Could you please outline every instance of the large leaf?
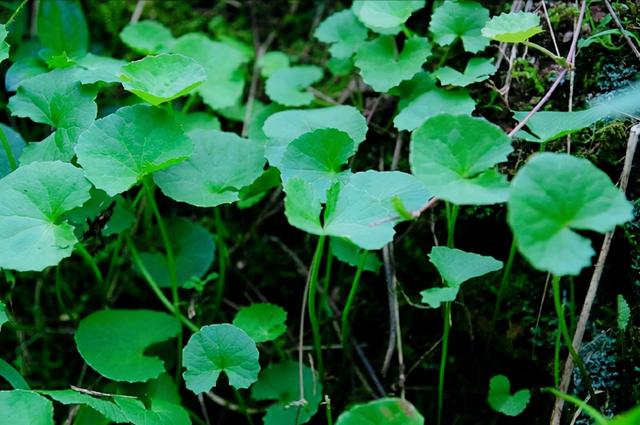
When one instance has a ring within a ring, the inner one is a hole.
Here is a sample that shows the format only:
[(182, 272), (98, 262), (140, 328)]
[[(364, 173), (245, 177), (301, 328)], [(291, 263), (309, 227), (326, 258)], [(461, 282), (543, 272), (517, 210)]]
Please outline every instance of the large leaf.
[(275, 72), (266, 80), (265, 91), (271, 100), (285, 106), (290, 106), (294, 107), (308, 105), (315, 99), (313, 94), (303, 90), (322, 79), (322, 69), (316, 66), (310, 65), (302, 65), (286, 68), (282, 68)]
[(378, 92), (385, 92), (401, 83), (402, 81), (410, 79), (421, 70), (424, 63), (431, 54), (431, 45), (427, 39), (414, 36), (405, 41), (402, 52), (398, 53), (394, 38), (390, 36), (381, 36), (366, 43), (356, 51), (355, 64), (360, 70), (363, 80)]
[(37, 28), (38, 37), (43, 47), (50, 49), (52, 54), (57, 55), (65, 53), (70, 57), (74, 56), (79, 57), (87, 52), (89, 44), (89, 37), (87, 25), (80, 3), (76, 0), (47, 0), (38, 5)]
[(90, 183), (84, 178), (81, 170), (71, 165), (60, 162), (41, 162), (20, 167), (10, 174), (0, 180), (0, 267), (22, 271), (39, 271), (49, 266), (55, 265), (71, 254), (74, 246), (77, 242), (72, 226), (62, 219), (64, 213), (83, 204), (89, 197)]
[(286, 311), (280, 307), (276, 305), (268, 303), (254, 303), (247, 307), (240, 309), (234, 318), (233, 325), (243, 330), (257, 343), (275, 340), (286, 331), (286, 326), (285, 322), (287, 317)]
[(221, 373), (225, 373), (231, 386), (238, 388), (247, 388), (256, 381), (260, 368), (258, 360), (259, 354), (254, 341), (241, 329), (230, 324), (207, 325), (192, 335), (183, 351), (183, 363), (186, 370), (183, 374), (187, 388), (197, 394), (208, 391), (215, 386)]
[(424, 418), (411, 403), (405, 400), (397, 398), (383, 398), (363, 404), (357, 404), (341, 414), (338, 419), (335, 425), (424, 425)]
[(135, 94), (152, 105), (158, 105), (172, 100), (187, 94), (203, 83), (207, 78), (204, 68), (192, 58), (179, 54), (162, 54), (155, 56), (148, 56), (138, 61), (132, 62), (122, 67), (120, 78), (125, 89)]
[(523, 42), (544, 30), (540, 26), (540, 17), (536, 13), (528, 12), (512, 12), (510, 13), (503, 13), (492, 18), (486, 24), (482, 30), (484, 36), (500, 42), (515, 43)]
[(75, 335), (75, 339), (78, 351), (87, 364), (103, 376), (115, 381), (138, 382), (143, 382), (156, 377), (165, 371), (163, 360), (143, 353), (148, 347), (176, 336), (180, 331), (180, 323), (172, 316), (158, 312), (146, 310), (101, 310), (90, 315), (81, 320)]
[(262, 143), (240, 137), (234, 134), (213, 130), (194, 130), (188, 134), (194, 144), (193, 152), (189, 158), (182, 163), (155, 174), (154, 179), (164, 194), (176, 200), (202, 207), (212, 207), (222, 204), (234, 202), (239, 199), (239, 193), (242, 188), (249, 185), (262, 174), (265, 162), (264, 155), (264, 148)]
[[(214, 261), (215, 246), (213, 236), (201, 224), (184, 219), (175, 219), (170, 222), (169, 229), (169, 235), (173, 247), (178, 284), (182, 286), (189, 286), (190, 280), (204, 277)], [(159, 252), (140, 252), (140, 258), (143, 263), (160, 287), (171, 288), (170, 271), (168, 261), (165, 255)]]
[(442, 113), (471, 115), (475, 107), (475, 101), (469, 96), (468, 91), (464, 89), (452, 90), (446, 90), (439, 88), (435, 88), (418, 96), (405, 106), (394, 119), (394, 125), (400, 130), (405, 130), (412, 131), (419, 127), (429, 118)]
[(125, 191), (147, 175), (183, 161), (191, 154), (193, 146), (191, 140), (183, 133), (182, 129), (169, 114), (160, 109), (144, 105), (135, 105), (121, 108), (115, 113), (96, 121), (80, 137), (75, 149), (79, 162), (85, 170), (87, 176), (92, 183), (112, 196)]
[(94, 397), (85, 393), (72, 390), (51, 390), (47, 391), (42, 391), (41, 393), (64, 405), (85, 405), (96, 411), (113, 422), (118, 423), (127, 423), (127, 418), (118, 406), (114, 402), (107, 398), (102, 398)]
[(491, 378), (489, 391), (487, 400), (489, 404), (494, 410), (509, 416), (517, 416), (525, 410), (530, 398), (530, 391), (525, 389), (519, 390), (515, 394), (511, 394), (511, 388), (510, 383), (507, 377), (503, 375), (497, 375)]
[[(4, 135), (8, 144), (8, 147), (15, 161), (17, 161), (25, 147), (25, 142), (20, 134), (12, 128), (4, 124), (0, 123), (0, 130)], [(11, 165), (4, 146), (0, 141), (0, 179), (10, 173), (11, 169)]]
[(11, 391), (0, 391), (0, 411), (3, 423), (14, 425), (54, 425), (53, 418), (53, 407), (50, 401), (34, 392), (23, 390), (13, 390)]
[(428, 119), (412, 134), (410, 160), (412, 172), (439, 198), (458, 204), (490, 204), (504, 202), (508, 199), (509, 189), (506, 177), (493, 168), (497, 163), (505, 161), (512, 150), (510, 140), (500, 128), (483, 119), (460, 115), (441, 114)]
[(271, 165), (276, 167), (280, 165), (284, 153), (289, 143), (306, 133), (317, 129), (332, 128), (346, 132), (355, 143), (353, 153), (355, 153), (357, 147), (365, 138), (367, 131), (367, 125), (365, 119), (358, 110), (351, 106), (340, 105), (325, 108), (302, 110), (290, 110), (275, 113), (266, 120), (263, 129), (265, 134), (268, 138), (265, 155)]
[(319, 25), (314, 34), (317, 39), (325, 43), (331, 44), (329, 50), (334, 58), (347, 58), (351, 57), (363, 42), (367, 39), (368, 31), (356, 17), (352, 10), (347, 9), (333, 14), (328, 17)]
[(463, 73), (446, 66), (439, 69), (434, 73), (435, 77), (444, 85), (452, 85), (461, 87), (465, 87), (471, 84), (487, 80), (490, 76), (496, 72), (496, 68), (490, 59), (477, 57), (469, 60)]
[(160, 23), (156, 21), (148, 20), (128, 24), (120, 33), (120, 38), (125, 44), (138, 53), (145, 55), (161, 53), (169, 50), (175, 41), (170, 30)]
[(470, 279), (484, 275), (502, 268), (503, 263), (491, 257), (463, 251), (458, 249), (441, 246), (434, 246), (429, 255), (429, 261), (435, 266), (445, 283), (451, 287), (458, 287), (463, 283)]
[(590, 240), (580, 235), (576, 231), (592, 230), (601, 233), (613, 230), (617, 224), (621, 224), (633, 218), (633, 207), (625, 198), (624, 194), (615, 187), (607, 175), (587, 160), (564, 154), (542, 153), (536, 155), (521, 168), (512, 182), (512, 190), (508, 205), (508, 221), (514, 233), (520, 251), (532, 264), (535, 268), (557, 275), (578, 275), (582, 269), (590, 264), (590, 260), (594, 253)]
[(388, 1), (389, 0), (354, 0), (352, 6), (352, 10), (359, 20), (372, 30), (382, 34), (397, 34), (401, 29), (401, 27), (410, 16), (414, 12), (424, 7), (426, 1), (422, 0)]
[(445, 46), (450, 45), (459, 39), (462, 41), (465, 51), (475, 53), (485, 49), (489, 42), (489, 40), (481, 34), (481, 30), (489, 19), (489, 11), (483, 7), (479, 2), (462, 0), (460, 1), (444, 1), (434, 12), (431, 18), (429, 29), (433, 35), (435, 41), (438, 45)]

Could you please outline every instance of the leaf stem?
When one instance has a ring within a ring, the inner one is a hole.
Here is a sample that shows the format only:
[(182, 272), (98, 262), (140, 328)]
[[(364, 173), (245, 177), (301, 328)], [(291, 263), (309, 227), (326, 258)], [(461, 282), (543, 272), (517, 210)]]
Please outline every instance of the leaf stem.
[(316, 308), (316, 299), (318, 279), (318, 274), (323, 254), (324, 248), (325, 236), (321, 235), (318, 239), (315, 251), (310, 268), (309, 275), (308, 310), (313, 337), (317, 360), (319, 379), (322, 379), (324, 371), (324, 366), (322, 356), (322, 346), (319, 323)]
[(7, 137), (1, 127), (0, 129), (0, 141), (7, 158), (10, 170), (12, 171), (17, 168), (17, 163), (10, 146)]
[(459, 205), (454, 204), (450, 206), (450, 215), (447, 222), (447, 246), (452, 249), (454, 245), (454, 232), (458, 214), (459, 210)]
[(226, 283), (226, 279), (229, 255), (228, 248), (225, 241), (226, 228), (221, 216), (220, 207), (216, 207), (214, 210), (214, 223), (216, 234), (216, 241), (218, 253), (218, 277), (216, 281), (216, 291), (213, 308), (213, 317), (214, 321), (218, 315), (224, 294)]
[(546, 387), (547, 388), (542, 388), (541, 392), (547, 392), (553, 394), (555, 397), (560, 398), (573, 404), (577, 406), (594, 419), (597, 425), (609, 425), (609, 420), (605, 417), (595, 408), (591, 406), (582, 400), (578, 398), (571, 395), (566, 394), (554, 388)]
[(526, 46), (534, 49), (539, 51), (553, 60), (558, 64), (565, 68), (569, 68), (571, 67), (565, 58), (559, 56), (550, 51), (542, 46), (530, 41), (521, 42)]
[(94, 258), (86, 249), (82, 243), (78, 243), (75, 247), (76, 250), (80, 255), (88, 266), (89, 266), (93, 273), (100, 286), (103, 286), (104, 282), (104, 279), (100, 270)]
[(343, 348), (347, 346), (349, 339), (349, 332), (350, 328), (349, 317), (349, 313), (354, 301), (359, 285), (360, 279), (366, 263), (368, 251), (364, 250), (360, 255), (360, 260), (357, 266), (356, 272), (354, 276), (349, 294), (343, 310), (341, 319), (342, 323), (342, 340)]
[(488, 344), (490, 344), (494, 333), (498, 317), (500, 313), (501, 305), (504, 295), (508, 287), (512, 268), (517, 250), (517, 242), (515, 236), (512, 236), (512, 240), (508, 257), (501, 279), (497, 295), (496, 302), (490, 325), (490, 335), (488, 339)]
[(7, 27), (13, 22), (20, 12), (24, 7), (28, 1), (29, 0), (23, 0), (10, 17), (5, 24), (6, 28)]

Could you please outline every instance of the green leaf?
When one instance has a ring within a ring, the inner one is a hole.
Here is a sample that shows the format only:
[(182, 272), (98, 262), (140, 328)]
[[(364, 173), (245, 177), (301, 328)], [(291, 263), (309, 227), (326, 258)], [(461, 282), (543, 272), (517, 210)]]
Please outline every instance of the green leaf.
[[(332, 254), (340, 261), (350, 265), (350, 266), (357, 267), (363, 254), (362, 250), (356, 245), (346, 239), (337, 237), (331, 237), (330, 249)], [(373, 273), (377, 274), (382, 264), (380, 260), (376, 254), (369, 252), (365, 261), (364, 270), (373, 272)]]
[(172, 50), (177, 53), (193, 58), (205, 69), (207, 76), (206, 81), (196, 89), (202, 97), (204, 102), (215, 110), (232, 106), (240, 101), (244, 87), (245, 81), (241, 67), (248, 59), (244, 52), (234, 45), (228, 43), (212, 41), (202, 33), (190, 33), (177, 39)]
[(259, 60), (258, 63), (260, 70), (260, 76), (267, 78), (274, 74), (278, 70), (290, 67), (290, 62), (289, 58), (285, 53), (278, 51), (266, 52)]
[(479, 3), (474, 1), (444, 1), (434, 12), (431, 18), (429, 29), (432, 34), (436, 43), (441, 46), (448, 46), (459, 39), (462, 41), (465, 51), (472, 53), (476, 53), (485, 49), (489, 44), (489, 40), (481, 34), (481, 30), (489, 19), (489, 11)]
[(133, 93), (154, 106), (167, 102), (187, 94), (203, 83), (207, 78), (204, 68), (192, 58), (179, 54), (162, 54), (155, 56), (148, 56), (142, 59), (128, 64), (122, 67), (120, 78), (125, 89)]
[(415, 74), (422, 70), (422, 66), (431, 54), (431, 45), (428, 39), (414, 36), (405, 41), (402, 52), (398, 53), (394, 38), (390, 36), (381, 36), (366, 43), (356, 52), (355, 65), (360, 69), (363, 80), (375, 90), (379, 92), (385, 92), (406, 80), (410, 80)]
[(265, 134), (268, 138), (265, 155), (271, 165), (278, 167), (289, 143), (306, 133), (318, 129), (333, 128), (347, 133), (355, 143), (353, 153), (357, 150), (358, 145), (364, 140), (367, 132), (367, 125), (365, 119), (358, 110), (351, 106), (340, 105), (324, 108), (301, 110), (290, 110), (275, 113), (266, 120), (263, 129)]
[(496, 411), (508, 416), (517, 416), (525, 410), (530, 398), (530, 391), (525, 389), (517, 391), (513, 396), (511, 393), (510, 383), (507, 377), (503, 375), (497, 375), (491, 378), (489, 391), (487, 400), (490, 406)]
[(221, 130), (221, 125), (219, 119), (215, 116), (206, 112), (201, 112), (183, 113), (175, 110), (174, 115), (177, 122), (183, 127), (184, 131), (188, 133), (195, 129), (206, 130)]
[(401, 27), (414, 12), (424, 7), (426, 1), (422, 0), (408, 0), (400, 2), (396, 1), (380, 0), (354, 0), (352, 6), (352, 11), (362, 23), (372, 30), (381, 34), (394, 35), (401, 31)]
[(59, 162), (40, 162), (20, 167), (0, 180), (0, 268), (22, 271), (38, 271), (57, 264), (63, 259), (71, 255), (73, 248), (77, 242), (72, 226), (62, 219), (64, 213), (83, 204), (89, 197), (90, 184), (83, 176), (82, 170), (70, 164)]
[(483, 119), (460, 115), (441, 114), (430, 118), (412, 134), (410, 150), (410, 161), (412, 171), (433, 193), (437, 197), (456, 204), (491, 204), (505, 202), (509, 195), (509, 187), (506, 177), (493, 168), (497, 163), (505, 161), (512, 150), (510, 140), (500, 128)]
[(442, 113), (471, 115), (476, 106), (474, 101), (469, 95), (466, 89), (446, 90), (439, 88), (435, 88), (418, 96), (402, 109), (394, 119), (394, 126), (400, 130), (405, 130), (412, 131), (421, 126), (428, 118)]
[(49, 70), (45, 63), (36, 57), (26, 57), (15, 61), (7, 70), (5, 77), (5, 85), (7, 91), (16, 91), (21, 84), (34, 76), (47, 73)]
[(351, 174), (350, 170), (342, 170), (343, 166), (354, 151), (354, 142), (348, 134), (342, 131), (333, 129), (318, 129), (300, 136), (288, 145), (279, 167), (281, 171), (282, 179), (285, 184), (291, 178), (299, 178), (311, 184), (324, 203), (326, 192), (336, 181), (346, 182)]
[(73, 127), (69, 129), (59, 129), (52, 133), (40, 142), (28, 143), (20, 157), (20, 164), (24, 165), (36, 162), (49, 161), (57, 161), (70, 162), (74, 156), (74, 147), (80, 135), (85, 129), (77, 127)]
[(144, 20), (142, 21), (128, 24), (120, 33), (120, 39), (129, 47), (136, 52), (145, 55), (161, 53), (169, 51), (175, 41), (170, 30), (160, 23), (152, 20)]
[(151, 405), (149, 410), (140, 400), (130, 398), (118, 397), (114, 401), (119, 406), (129, 422), (135, 425), (191, 425), (189, 414), (182, 406), (156, 399), (151, 399)]
[(188, 134), (194, 145), (193, 152), (189, 158), (182, 163), (155, 174), (154, 179), (164, 194), (175, 200), (202, 207), (210, 207), (238, 201), (241, 188), (249, 185), (262, 174), (265, 161), (264, 156), (264, 149), (261, 143), (239, 137), (233, 133), (228, 133), (212, 130), (194, 130)]
[(183, 351), (183, 364), (186, 370), (183, 374), (187, 388), (197, 394), (209, 391), (215, 386), (221, 373), (225, 373), (231, 386), (238, 389), (247, 388), (256, 381), (260, 368), (258, 360), (259, 354), (255, 342), (241, 329), (230, 324), (216, 324), (202, 327), (198, 332), (192, 335)]
[(270, 167), (262, 173), (263, 174), (250, 185), (244, 188), (240, 192), (240, 199), (236, 205), (241, 209), (248, 208), (256, 204), (263, 199), (270, 190), (280, 186), (280, 173), (276, 168)]
[[(178, 284), (183, 287), (193, 278), (200, 278), (204, 277), (214, 261), (215, 247), (213, 235), (198, 223), (179, 218), (171, 220), (168, 229), (174, 252)], [(160, 287), (171, 288), (170, 270), (166, 256), (159, 252), (140, 252), (140, 259)]]
[(110, 83), (120, 83), (120, 78), (121, 68), (128, 63), (124, 61), (105, 56), (100, 56), (89, 53), (76, 61), (76, 66), (74, 69), (74, 77), (83, 84), (92, 84), (97, 82)]
[(459, 291), (459, 287), (436, 287), (427, 289), (420, 292), (420, 294), (422, 297), (421, 302), (427, 304), (432, 308), (439, 308), (442, 303), (455, 301), (456, 298)]
[(609, 425), (634, 425), (640, 422), (640, 407), (636, 405), (636, 407), (620, 415), (616, 415), (609, 423)]
[[(11, 152), (13, 157), (17, 162), (25, 147), (25, 142), (20, 134), (12, 128), (4, 124), (0, 123), (0, 130), (6, 138), (10, 152)], [(10, 162), (2, 142), (0, 142), (0, 179), (11, 172)]]
[(462, 87), (465, 87), (471, 84), (487, 80), (490, 76), (496, 72), (496, 68), (493, 64), (492, 60), (484, 58), (477, 57), (469, 60), (466, 66), (464, 73), (462, 73), (452, 68), (446, 66), (439, 69), (433, 75), (444, 85), (450, 85)]
[(302, 405), (296, 402), (300, 400), (299, 385), (299, 362), (290, 361), (282, 363), (270, 365), (260, 373), (258, 380), (251, 388), (251, 394), (252, 398), (259, 401), (264, 400), (273, 400), (277, 402), (267, 408), (267, 412), (263, 419), (264, 425), (293, 425), (306, 423), (315, 415), (322, 400), (322, 385), (311, 369), (303, 364), (303, 375), (304, 393), (307, 404)]
[(4, 423), (14, 425), (54, 425), (53, 418), (53, 407), (50, 401), (34, 392), (22, 390), (13, 390), (11, 391), (0, 391), (0, 410)]
[[(14, 389), (23, 390), (31, 390), (29, 385), (15, 368), (11, 365), (2, 359), (0, 359), (0, 376), (8, 382)], [(0, 317), (2, 314), (1, 310), (3, 305), (0, 302)], [(0, 321), (2, 321), (1, 317)]]
[(275, 340), (286, 331), (286, 327), (285, 323), (287, 316), (287, 312), (279, 306), (268, 303), (254, 303), (247, 307), (240, 309), (234, 318), (233, 325), (243, 330), (257, 343)]
[(623, 296), (619, 294), (617, 297), (617, 319), (618, 329), (621, 331), (625, 331), (629, 323), (631, 315), (631, 311), (629, 305)]
[(389, 94), (400, 97), (397, 108), (400, 111), (404, 109), (408, 104), (423, 94), (436, 88), (436, 81), (433, 77), (432, 74), (425, 71), (420, 71), (409, 80), (404, 81), (399, 85), (389, 91)]
[(424, 418), (411, 403), (405, 400), (397, 398), (383, 398), (363, 404), (357, 404), (341, 414), (338, 419), (335, 425), (424, 425)]
[(270, 99), (282, 105), (295, 107), (309, 105), (313, 100), (315, 96), (311, 93), (303, 90), (322, 79), (323, 73), (321, 68), (311, 65), (301, 65), (288, 68), (281, 69), (273, 73), (266, 81), (265, 90)]
[(434, 246), (429, 255), (429, 260), (436, 268), (447, 285), (451, 287), (458, 287), (463, 283), (470, 279), (484, 275), (502, 269), (503, 263), (489, 256), (485, 256), (456, 249), (442, 246)]
[(482, 28), (482, 35), (486, 37), (500, 42), (515, 43), (523, 42), (544, 30), (540, 27), (540, 18), (536, 13), (528, 12), (512, 12), (510, 13), (503, 13), (497, 16), (492, 17), (490, 21)]
[(632, 206), (625, 198), (624, 194), (617, 189), (606, 174), (587, 160), (564, 154), (542, 153), (536, 155), (521, 168), (512, 182), (511, 196), (508, 202), (508, 221), (518, 242), (518, 249), (532, 264), (536, 269), (547, 271), (557, 276), (568, 275), (578, 275), (583, 268), (590, 265), (590, 260), (594, 253), (590, 240), (574, 232), (588, 230), (604, 233), (633, 218)]
[(9, 322), (10, 320), (6, 307), (4, 303), (0, 301), (0, 330), (2, 329), (2, 325)]
[(286, 216), (290, 225), (298, 228), (308, 233), (320, 235), (325, 234), (320, 219), (320, 214), (322, 210), (322, 200), (311, 184), (299, 178), (293, 178), (288, 181), (284, 188), (286, 195), (284, 202)]
[(9, 58), (9, 52), (10, 46), (6, 41), (6, 37), (7, 39), (8, 32), (5, 25), (4, 24), (0, 24), (0, 63)]
[(90, 315), (81, 320), (75, 335), (75, 339), (78, 351), (87, 364), (102, 375), (114, 381), (143, 382), (156, 377), (165, 371), (164, 362), (158, 358), (144, 354), (145, 350), (152, 345), (174, 337), (180, 333), (180, 324), (174, 317), (163, 313), (147, 310), (101, 310)]
[[(127, 423), (127, 417), (115, 403), (107, 398), (99, 398), (73, 390), (49, 390), (39, 392), (64, 405), (85, 405), (98, 412), (111, 421), (117, 423)], [(114, 396), (113, 398), (118, 398), (118, 396)]]
[(342, 59), (351, 57), (367, 38), (368, 34), (367, 28), (357, 19), (352, 10), (347, 9), (333, 14), (327, 17), (317, 28), (314, 34), (319, 41), (326, 43), (331, 44), (329, 51), (334, 58)]
[(89, 37), (87, 25), (82, 9), (79, 2), (75, 0), (48, 0), (41, 2), (38, 8), (37, 25), (37, 31), (38, 37), (43, 47), (50, 49), (53, 54), (61, 54), (66, 52), (66, 55), (79, 57), (87, 52), (89, 44)]
[(183, 161), (191, 154), (193, 147), (191, 140), (184, 134), (179, 124), (163, 110), (145, 105), (135, 105), (121, 108), (115, 113), (96, 121), (80, 137), (75, 149), (78, 161), (85, 170), (86, 176), (96, 186), (112, 196), (127, 190), (147, 175), (169, 167)]
[(106, 237), (114, 235), (120, 234), (132, 228), (136, 222), (136, 216), (132, 207), (131, 203), (120, 196), (115, 198), (115, 205), (111, 217), (102, 230), (102, 235)]

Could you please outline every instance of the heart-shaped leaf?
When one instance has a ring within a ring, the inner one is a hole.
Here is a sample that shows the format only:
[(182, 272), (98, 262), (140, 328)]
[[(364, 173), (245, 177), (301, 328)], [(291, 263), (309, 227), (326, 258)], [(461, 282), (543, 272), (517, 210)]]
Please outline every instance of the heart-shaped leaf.
[(159, 53), (166, 52), (171, 48), (175, 40), (172, 35), (170, 30), (160, 23), (156, 21), (148, 20), (144, 20), (139, 22), (128, 24), (120, 33), (120, 38), (125, 44), (138, 53), (145, 55), (155, 54)]
[(285, 106), (302, 106), (310, 104), (314, 98), (313, 94), (303, 90), (322, 79), (322, 69), (316, 66), (308, 65), (301, 65), (288, 68), (283, 68), (275, 72), (266, 80), (265, 91), (271, 100)]
[(525, 389), (519, 391), (512, 395), (510, 383), (507, 377), (503, 375), (497, 375), (491, 378), (489, 391), (487, 400), (490, 406), (496, 411), (508, 416), (517, 416), (523, 412), (527, 405), (530, 398), (530, 391)]
[(258, 360), (259, 354), (254, 341), (241, 329), (230, 324), (207, 325), (192, 335), (183, 351), (183, 364), (186, 370), (183, 374), (187, 388), (197, 394), (208, 391), (215, 386), (222, 371), (226, 374), (230, 385), (236, 388), (247, 388), (257, 380), (260, 367)]
[(402, 52), (398, 53), (394, 38), (390, 36), (381, 36), (364, 44), (356, 51), (355, 64), (360, 70), (363, 80), (375, 90), (379, 92), (384, 92), (411, 78), (422, 69), (424, 63), (431, 54), (431, 45), (426, 38), (412, 37), (405, 41)]
[(391, 35), (396, 34), (401, 30), (401, 25), (405, 23), (412, 13), (424, 7), (426, 1), (422, 0), (391, 1), (385, 0), (354, 0), (352, 6), (352, 10), (359, 20), (372, 30), (381, 34), (387, 34)]
[(433, 34), (434, 40), (438, 45), (445, 46), (450, 45), (459, 39), (461, 40), (465, 51), (475, 53), (485, 49), (490, 40), (482, 35), (481, 31), (485, 24), (489, 19), (489, 11), (478, 2), (462, 0), (460, 1), (445, 1), (435, 10), (431, 18), (429, 30)]
[(51, 402), (44, 397), (32, 391), (20, 390), (14, 390), (10, 391), (0, 391), (0, 412), (2, 412), (2, 419), (6, 424), (17, 425), (54, 425), (53, 416), (53, 407)]
[(193, 152), (189, 158), (182, 163), (155, 174), (153, 178), (165, 195), (179, 201), (202, 207), (213, 207), (221, 204), (234, 202), (239, 199), (239, 193), (242, 188), (249, 185), (262, 174), (265, 162), (264, 155), (264, 149), (261, 143), (251, 140), (242, 138), (232, 133), (228, 133), (212, 130), (194, 130), (188, 134), (194, 144)]
[(266, 120), (263, 129), (265, 134), (268, 138), (265, 154), (271, 165), (278, 167), (289, 143), (306, 133), (317, 129), (330, 128), (336, 129), (347, 133), (355, 143), (353, 153), (355, 153), (357, 147), (365, 138), (367, 131), (367, 125), (365, 119), (358, 110), (351, 106), (340, 105), (325, 108), (302, 110), (290, 110), (275, 113)]
[(75, 150), (80, 164), (85, 170), (87, 177), (96, 186), (112, 196), (127, 190), (147, 175), (183, 161), (191, 154), (193, 147), (191, 140), (184, 134), (182, 128), (163, 110), (145, 105), (136, 105), (121, 108), (115, 113), (96, 121), (81, 136)]
[(508, 199), (509, 189), (506, 177), (493, 168), (497, 163), (505, 161), (512, 150), (510, 140), (500, 128), (483, 119), (460, 115), (441, 114), (430, 118), (412, 134), (410, 160), (412, 173), (422, 180), (435, 196), (456, 204), (490, 204), (504, 202)]
[(285, 323), (287, 316), (286, 311), (280, 307), (276, 305), (268, 303), (254, 303), (247, 307), (240, 309), (233, 320), (233, 325), (243, 330), (257, 343), (275, 340), (286, 331), (286, 327)]
[(523, 42), (544, 30), (540, 26), (540, 18), (537, 14), (530, 12), (512, 12), (510, 13), (503, 13), (492, 18), (486, 24), (482, 30), (482, 34), (486, 37), (500, 42), (515, 43)]
[(463, 251), (458, 249), (441, 246), (434, 246), (429, 255), (429, 261), (435, 266), (445, 283), (450, 287), (458, 287), (463, 283), (470, 279), (484, 275), (502, 269), (503, 262), (497, 260), (492, 257)]
[(341, 414), (338, 418), (336, 425), (378, 425), (382, 424), (389, 425), (424, 425), (424, 418), (411, 403), (405, 400), (397, 398), (383, 398), (363, 404), (357, 404)]
[(55, 265), (70, 255), (77, 241), (72, 228), (62, 217), (64, 213), (82, 205), (89, 197), (90, 184), (83, 176), (82, 170), (70, 164), (59, 162), (40, 162), (20, 167), (0, 180), (0, 267), (21, 271), (39, 271), (49, 266)]
[(189, 93), (204, 82), (207, 76), (203, 67), (192, 58), (179, 54), (162, 54), (155, 56), (148, 56), (138, 61), (132, 62), (122, 67), (120, 78), (125, 89), (133, 93), (154, 106), (177, 98)]
[(402, 109), (394, 119), (394, 125), (400, 130), (405, 130), (412, 131), (419, 127), (429, 118), (435, 115), (444, 113), (453, 114), (464, 114), (471, 115), (476, 106), (474, 100), (469, 96), (468, 91), (464, 89), (454, 90), (446, 90), (439, 88), (435, 88), (418, 96)]
[[(12, 128), (4, 124), (0, 123), (0, 129), (7, 141), (8, 148), (14, 161), (17, 161), (25, 147), (25, 142), (20, 134)], [(6, 148), (2, 142), (0, 142), (0, 179), (11, 172), (12, 168), (12, 164), (6, 151)]]
[(576, 231), (590, 230), (602, 233), (613, 230), (617, 224), (621, 224), (633, 218), (632, 206), (625, 198), (624, 194), (615, 187), (607, 175), (587, 160), (564, 154), (542, 153), (536, 155), (521, 168), (512, 182), (512, 190), (508, 205), (508, 221), (518, 242), (518, 248), (534, 267), (558, 276), (579, 274), (582, 269), (590, 265), (590, 260), (594, 253), (590, 240), (580, 235)]
[(333, 57), (342, 59), (351, 57), (363, 42), (367, 39), (368, 31), (366, 27), (357, 19), (352, 10), (347, 9), (333, 14), (328, 17), (319, 25), (314, 34), (317, 39), (325, 43), (331, 44), (329, 51)]
[(474, 83), (486, 80), (497, 71), (491, 60), (489, 59), (477, 57), (470, 59), (466, 66), (464, 73), (462, 73), (452, 68), (446, 66), (439, 69), (434, 73), (435, 77), (444, 85), (450, 85), (464, 87)]
[(101, 310), (90, 315), (81, 320), (75, 335), (75, 339), (78, 351), (87, 364), (103, 376), (114, 381), (143, 382), (156, 377), (165, 371), (164, 363), (159, 358), (145, 355), (144, 351), (151, 345), (173, 338), (180, 332), (180, 324), (174, 317), (163, 313), (147, 310)]

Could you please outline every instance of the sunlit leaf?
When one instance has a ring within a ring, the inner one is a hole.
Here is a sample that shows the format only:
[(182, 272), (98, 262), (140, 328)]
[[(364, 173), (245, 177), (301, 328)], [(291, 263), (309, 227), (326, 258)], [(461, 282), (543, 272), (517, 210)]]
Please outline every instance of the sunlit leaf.
[(500, 42), (517, 43), (522, 42), (543, 31), (540, 25), (540, 18), (537, 14), (530, 12), (512, 12), (510, 13), (503, 13), (492, 18), (486, 24), (482, 30), (482, 34), (486, 37)]
[(14, 390), (10, 391), (0, 391), (0, 411), (2, 414), (2, 421), (7, 424), (16, 425), (54, 425), (53, 416), (53, 407), (51, 402), (47, 399), (32, 391), (20, 390)]
[(450, 45), (460, 38), (466, 52), (475, 53), (485, 49), (489, 43), (489, 39), (485, 37), (481, 34), (481, 30), (489, 19), (489, 11), (478, 2), (462, 0), (460, 1), (444, 1), (434, 12), (431, 18), (429, 29), (438, 45), (445, 46)]
[(285, 322), (287, 317), (286, 311), (280, 307), (276, 305), (268, 303), (254, 303), (249, 306), (241, 309), (236, 314), (233, 321), (233, 325), (243, 330), (257, 343), (275, 340), (286, 331), (286, 326)]
[(451, 302), (455, 300), (459, 291), (459, 287), (455, 286), (456, 287), (435, 287), (424, 290), (420, 292), (421, 297), (421, 302), (428, 305), (432, 308), (439, 308), (441, 304), (447, 302)]
[(277, 71), (281, 69), (290, 67), (290, 62), (289, 58), (285, 53), (278, 51), (272, 51), (264, 54), (260, 59), (258, 63), (260, 69), (260, 73), (263, 77), (268, 78)]
[(6, 41), (6, 37), (7, 39), (8, 32), (5, 25), (4, 24), (0, 24), (0, 63), (9, 58), (9, 52), (10, 46)]
[(457, 287), (471, 278), (479, 277), (502, 268), (502, 262), (494, 259), (493, 257), (480, 255), (475, 253), (467, 252), (458, 249), (441, 246), (434, 246), (429, 255), (429, 261), (435, 266), (442, 278), (449, 287)]
[(125, 44), (138, 53), (145, 55), (161, 53), (169, 51), (175, 41), (170, 30), (157, 21), (147, 20), (142, 21), (128, 24), (120, 33), (120, 38)]
[(426, 1), (422, 0), (391, 1), (385, 0), (354, 0), (352, 4), (352, 10), (359, 20), (372, 30), (381, 34), (397, 34), (401, 29), (401, 25), (405, 23), (412, 13), (424, 7)]

